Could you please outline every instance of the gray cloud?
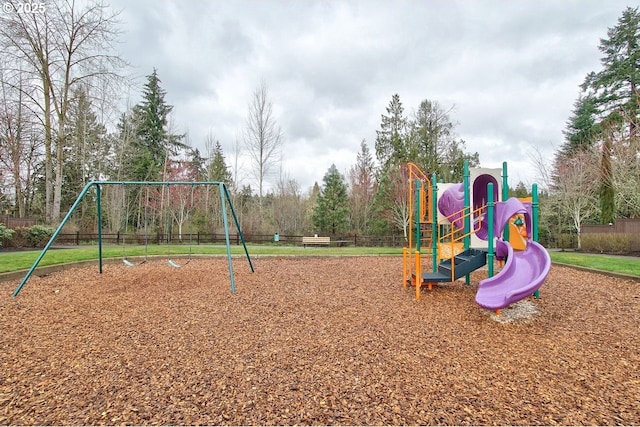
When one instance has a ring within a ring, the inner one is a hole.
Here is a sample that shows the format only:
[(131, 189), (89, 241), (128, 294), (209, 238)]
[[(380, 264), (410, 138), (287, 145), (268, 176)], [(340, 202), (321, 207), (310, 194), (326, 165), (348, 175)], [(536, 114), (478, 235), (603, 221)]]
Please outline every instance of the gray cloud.
[(267, 82), (276, 115), (283, 130), (286, 143), (283, 158), (286, 173), (306, 188), (320, 180), (333, 162), (343, 174), (354, 163), (363, 138), (372, 149), (380, 118), (394, 93), (399, 93), (408, 115), (424, 99), (436, 100), (445, 108), (455, 106), (450, 117), (459, 124), (457, 133), (467, 141), (467, 149), (479, 152), (483, 165), (492, 167), (506, 161), (513, 162), (521, 180), (531, 182), (536, 174), (525, 153), (531, 146), (550, 156), (562, 140), (562, 131), (586, 72), (599, 69), (599, 41), (614, 24), (629, 2), (596, 0), (430, 1), (337, 0), (195, 1), (114, 0), (114, 7), (123, 9), (124, 33), (123, 55), (135, 66), (135, 73), (143, 77), (157, 67), (170, 103), (174, 104), (174, 123), (181, 129), (188, 130), (193, 144), (203, 148), (206, 135), (212, 132), (221, 142), (228, 159), (245, 123), (252, 92), (263, 79)]

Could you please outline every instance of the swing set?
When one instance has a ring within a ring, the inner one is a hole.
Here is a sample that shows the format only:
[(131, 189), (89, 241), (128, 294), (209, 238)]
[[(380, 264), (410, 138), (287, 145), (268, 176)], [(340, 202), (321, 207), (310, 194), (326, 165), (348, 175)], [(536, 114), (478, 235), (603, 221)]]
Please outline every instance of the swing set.
[[(145, 186), (146, 194), (144, 198), (144, 212), (143, 216), (144, 230), (145, 254), (143, 259), (138, 265), (143, 264), (148, 260), (148, 253), (150, 217), (149, 213), (150, 205), (149, 187), (159, 186), (162, 190), (162, 195), (164, 199), (164, 190), (167, 189), (166, 203), (170, 208), (171, 198), (170, 190), (172, 186), (189, 186), (191, 192), (189, 206), (185, 216), (189, 217), (193, 204), (193, 194), (196, 186), (218, 186), (219, 192), (222, 221), (224, 227), (227, 257), (230, 276), (230, 291), (235, 294), (235, 284), (230, 244), (229, 227), (227, 216), (227, 203), (250, 268), (254, 272), (253, 264), (249, 255), (245, 240), (226, 185), (221, 182), (212, 181), (200, 182), (166, 181), (94, 181), (85, 185), (78, 197), (45, 246), (12, 295), (17, 296), (33, 273), (42, 259), (84, 198), (91, 190), (95, 189), (95, 195), (97, 218), (99, 274), (103, 273), (103, 236), (102, 229), (103, 221), (102, 208), (103, 188), (121, 186), (122, 190), (122, 211), (123, 219), (121, 228), (123, 232), (122, 245), (123, 243), (122, 260), (123, 264), (130, 267), (137, 265), (126, 257), (126, 240), (129, 218), (129, 210), (127, 205), (126, 190), (127, 186)], [(187, 261), (182, 265), (171, 259), (171, 218), (168, 211), (165, 216), (166, 226), (164, 237), (167, 243), (167, 260), (170, 266), (179, 268), (189, 263), (192, 258), (193, 233), (190, 232), (189, 245), (189, 253)]]

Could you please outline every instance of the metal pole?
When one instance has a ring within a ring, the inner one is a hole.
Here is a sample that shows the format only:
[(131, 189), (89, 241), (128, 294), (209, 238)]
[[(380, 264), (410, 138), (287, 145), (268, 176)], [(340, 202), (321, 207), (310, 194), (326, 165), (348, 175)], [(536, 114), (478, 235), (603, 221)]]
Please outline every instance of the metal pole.
[(537, 184), (533, 184), (532, 187), (532, 240), (537, 242), (539, 237), (538, 234), (538, 220), (539, 210), (538, 191)]
[(495, 255), (494, 250), (494, 208), (495, 204), (494, 202), (493, 183), (488, 183), (487, 188), (487, 203), (488, 239), (488, 252), (487, 256), (488, 270), (488, 278), (493, 277), (494, 273), (494, 259)]
[(420, 223), (420, 207), (421, 201), (419, 195), (420, 194), (421, 182), (419, 179), (416, 179), (416, 188), (415, 192), (416, 208), (416, 218), (415, 222), (416, 228), (416, 251), (420, 253), (421, 247)]
[(416, 300), (420, 300), (420, 295), (421, 287), (423, 280), (422, 272), (421, 268), (420, 253), (419, 251), (416, 251), (415, 255), (416, 269), (416, 279), (415, 283), (416, 289)]
[(408, 283), (407, 282), (408, 278), (407, 269), (407, 259), (408, 251), (407, 247), (403, 247), (403, 287), (406, 288)]
[[(508, 176), (507, 167), (507, 163), (505, 160), (502, 167), (502, 202), (507, 201), (509, 197)], [(504, 240), (508, 242), (509, 240), (509, 226), (508, 222), (502, 231)]]
[(103, 253), (102, 230), (102, 223), (101, 200), (101, 186), (96, 183), (97, 205), (97, 217), (98, 239), (98, 243), (99, 265), (99, 273), (102, 274), (103, 272)]
[(470, 245), (470, 238), (469, 234), (471, 229), (470, 222), (470, 181), (469, 168), (468, 161), (464, 160), (464, 176), (463, 180), (464, 194), (464, 232), (465, 236), (463, 240), (464, 244), (464, 250), (469, 249)]
[[(471, 226), (470, 222), (471, 218), (471, 214), (470, 187), (470, 178), (468, 161), (464, 160), (464, 179), (463, 183), (464, 191), (464, 235), (463, 244), (465, 252), (470, 248), (470, 236)], [(465, 282), (468, 286), (471, 283), (470, 278), (470, 274), (466, 274), (465, 278)], [(452, 272), (454, 267), (454, 259), (452, 256)]]
[[(532, 224), (532, 230), (531, 234), (532, 236), (532, 240), (538, 242), (538, 214), (539, 216), (538, 191), (537, 184), (532, 184), (532, 216), (531, 220)], [(534, 298), (538, 299), (540, 296), (540, 290), (538, 289), (533, 294)]]
[(230, 278), (230, 282), (231, 292), (235, 294), (235, 285), (233, 269), (231, 253), (230, 246), (228, 223), (226, 215), (226, 209), (224, 197), (224, 191), (222, 186), (219, 186), (221, 206), (222, 206), (222, 212), (223, 222), (225, 233), (225, 237), (227, 253), (228, 263)]
[(419, 200), (413, 200), (414, 196), (414, 192), (412, 190), (412, 185), (413, 181), (411, 181), (411, 174), (409, 169), (408, 188), (408, 196), (409, 202), (408, 206), (409, 212), (408, 211), (409, 216), (408, 221), (409, 226), (408, 239), (408, 246), (411, 252), (413, 249), (413, 234), (410, 229), (411, 225), (414, 223), (413, 219), (414, 207), (414, 203), (419, 205)]
[(227, 200), (236, 226), (237, 234), (236, 236), (240, 238), (245, 252), (246, 257), (248, 261), (251, 271), (254, 272), (254, 267), (248, 251), (244, 237), (234, 208), (229, 194), (226, 185), (222, 182), (221, 186), (224, 191)]
[(432, 229), (432, 271), (437, 273), (438, 253), (437, 253), (439, 238), (439, 233), (437, 209), (437, 191), (436, 174), (432, 172), (431, 189), (431, 207)]

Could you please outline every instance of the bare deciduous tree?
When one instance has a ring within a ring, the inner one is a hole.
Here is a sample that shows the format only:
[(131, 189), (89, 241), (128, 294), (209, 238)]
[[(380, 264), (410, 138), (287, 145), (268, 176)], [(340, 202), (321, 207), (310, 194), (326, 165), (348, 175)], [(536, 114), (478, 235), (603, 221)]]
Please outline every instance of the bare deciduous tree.
[(561, 215), (567, 215), (571, 220), (572, 225), (577, 234), (578, 240), (578, 248), (581, 248), (580, 233), (582, 223), (587, 219), (595, 217), (599, 211), (598, 195), (599, 191), (599, 170), (597, 166), (599, 162), (599, 153), (591, 148), (577, 151), (570, 156), (560, 156), (556, 158), (556, 162), (554, 166), (555, 176), (554, 184), (551, 188), (551, 195)]
[(296, 180), (291, 178), (285, 174), (280, 179), (277, 186), (277, 193), (273, 200), (273, 221), (276, 229), (273, 231), (284, 234), (292, 234), (303, 233), (308, 225), (306, 222), (306, 214), (307, 204), (301, 193), (299, 186)]
[(403, 235), (408, 241), (408, 234), (411, 226), (409, 222), (409, 199), (407, 190), (409, 187), (409, 175), (406, 164), (403, 164), (391, 169), (383, 176), (379, 186), (377, 197), (385, 199), (385, 204), (382, 210), (382, 215), (390, 224), (403, 231)]
[(375, 179), (375, 164), (364, 139), (361, 143), (361, 149), (357, 156), (356, 164), (349, 171), (350, 208), (351, 222), (351, 227), (355, 232), (364, 233), (368, 232), (369, 224), (371, 217), (371, 212), (374, 200), (376, 188)]
[(279, 153), (282, 143), (282, 132), (275, 119), (271, 102), (268, 98), (268, 90), (264, 80), (260, 85), (253, 93), (251, 101), (249, 105), (249, 113), (243, 135), (244, 144), (252, 163), (252, 174), (256, 181), (258, 186), (258, 194), (261, 201), (262, 199), (265, 179), (273, 169), (279, 158)]
[[(64, 161), (64, 149), (66, 141), (65, 126), (74, 88), (82, 83), (90, 91), (105, 89), (104, 80), (116, 81), (120, 78), (118, 74), (125, 64), (121, 58), (110, 53), (119, 33), (117, 29), (117, 13), (112, 12), (102, 0), (92, 0), (79, 6), (74, 0), (54, 0), (46, 2), (44, 10), (37, 13), (13, 13), (0, 15), (0, 41), (6, 59), (29, 72), (39, 81), (38, 90), (30, 99), (40, 112), (44, 129), (46, 214), (48, 220), (57, 221), (60, 217), (61, 192)], [(17, 3), (13, 0), (4, 0), (8, 2)]]
[(0, 69), (0, 168), (12, 189), (6, 192), (13, 195), (17, 216), (23, 218), (26, 214), (29, 200), (31, 200), (34, 175), (37, 163), (40, 159), (41, 149), (41, 142), (35, 123), (36, 119), (32, 111), (27, 108), (22, 101), (24, 97), (23, 78), (23, 72), (17, 75), (16, 85), (11, 84), (4, 78), (4, 74)]
[(530, 160), (535, 168), (537, 173), (536, 177), (537, 183), (541, 185), (543, 188), (548, 189), (552, 187), (553, 183), (553, 162), (546, 156), (544, 154), (539, 147), (532, 145), (528, 154)]

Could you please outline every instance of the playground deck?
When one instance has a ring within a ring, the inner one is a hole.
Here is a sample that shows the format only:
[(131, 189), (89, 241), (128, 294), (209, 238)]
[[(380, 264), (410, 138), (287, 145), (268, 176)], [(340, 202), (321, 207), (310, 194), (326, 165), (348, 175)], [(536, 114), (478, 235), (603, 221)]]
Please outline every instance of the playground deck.
[(439, 285), (416, 302), (413, 289), (403, 289), (398, 257), (318, 258), (256, 258), (254, 273), (242, 262), (236, 263), (236, 294), (230, 293), (226, 258), (196, 259), (182, 269), (171, 268), (166, 261), (153, 261), (134, 268), (107, 264), (104, 275), (98, 275), (95, 266), (53, 273), (47, 277), (34, 277), (17, 299), (10, 296), (19, 280), (0, 283), (0, 424), (111, 425), (117, 424), (348, 425), (392, 424), (509, 425), (640, 424), (640, 381), (638, 377), (640, 330), (638, 282), (554, 266), (541, 292), (542, 299), (530, 301), (539, 313), (528, 319), (503, 324), (473, 302), (477, 283), (486, 277), (486, 270), (473, 272), (471, 287), (458, 282)]

